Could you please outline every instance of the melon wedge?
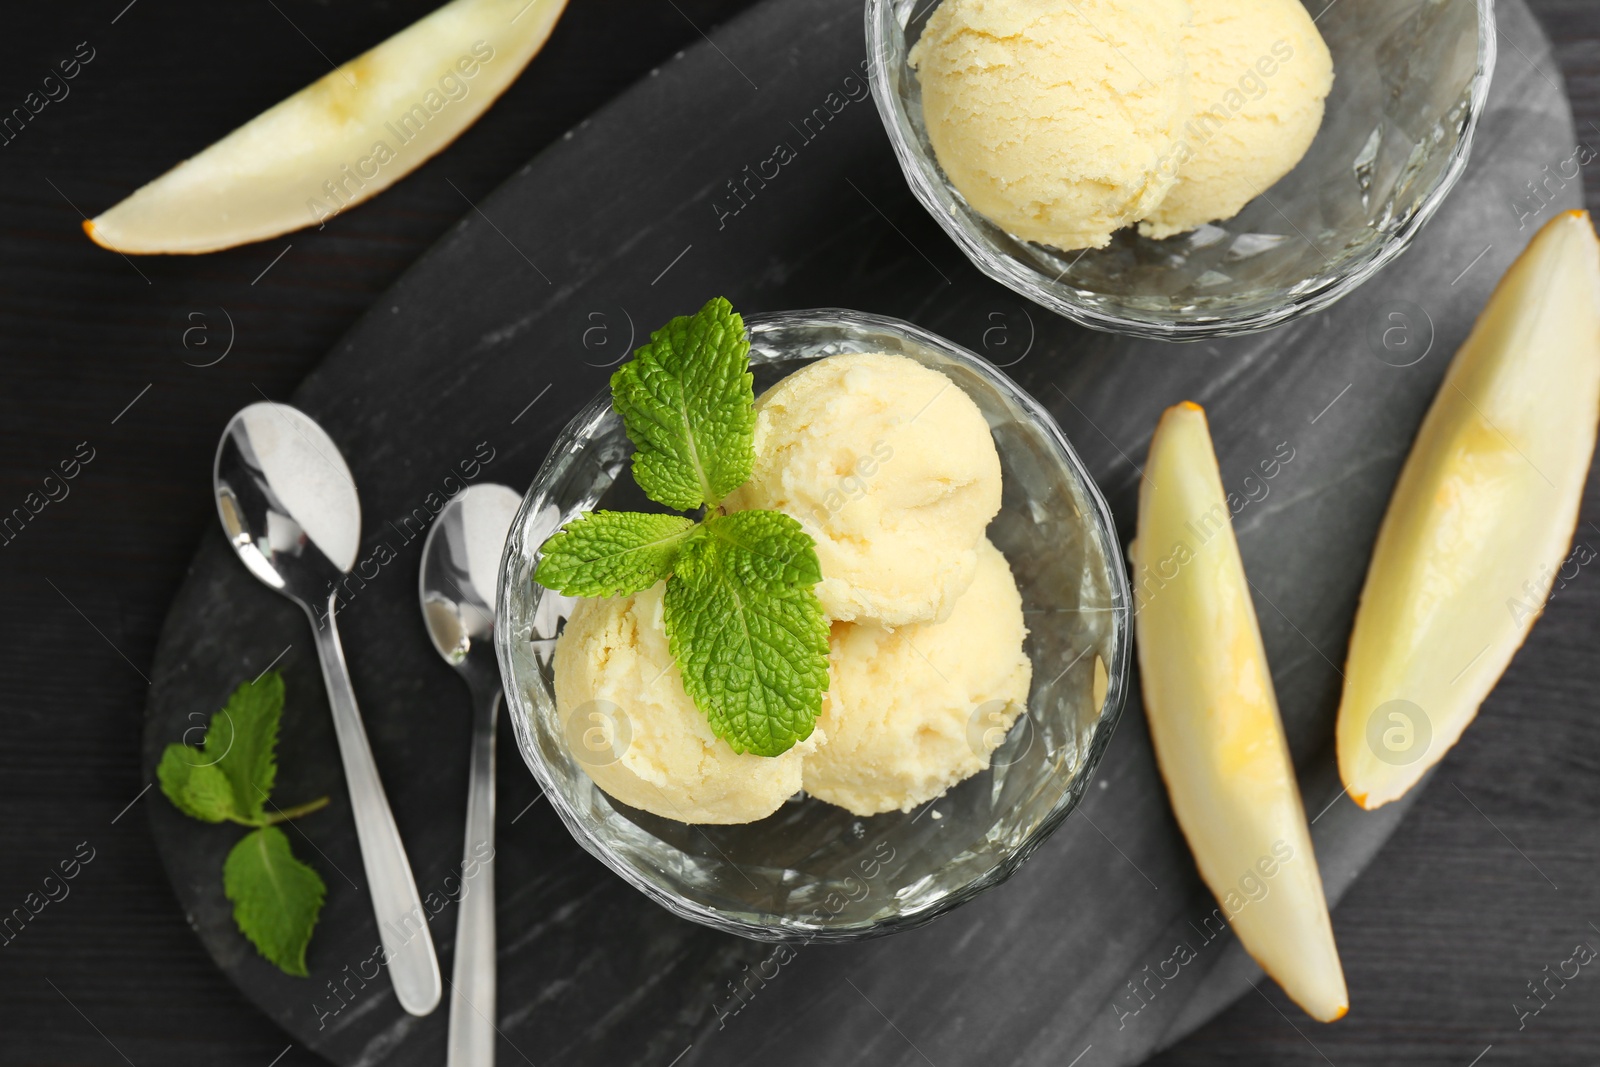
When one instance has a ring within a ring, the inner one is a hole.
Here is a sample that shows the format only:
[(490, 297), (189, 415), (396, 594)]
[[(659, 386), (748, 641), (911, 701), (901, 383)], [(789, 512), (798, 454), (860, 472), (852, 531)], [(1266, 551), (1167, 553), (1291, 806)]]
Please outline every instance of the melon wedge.
[(1137, 642), (1145, 707), (1154, 748), (1174, 812), (1205, 882), (1217, 899), (1216, 925), (1230, 923), (1244, 948), (1307, 1014), (1323, 1023), (1337, 1020), (1348, 1011), (1348, 997), (1318, 868), (1258, 626), (1204, 412), (1194, 403), (1168, 408), (1155, 431), (1140, 490), (1137, 539), (1130, 549), (1134, 570)]
[(1544, 226), (1505, 275), (1449, 369), (1402, 470), (1378, 536), (1352, 632), (1338, 721), (1337, 750), (1342, 779), (1354, 801), (1369, 810), (1402, 796), (1454, 745), (1525, 639), (1568, 555), (1600, 419), (1600, 247), (1587, 213), (1569, 211)]
[(264, 239), (318, 224), (382, 191), (450, 143), (491, 105), (544, 45), (567, 0), (454, 0), (265, 112), (84, 225), (89, 236), (101, 246), (124, 253), (204, 253)]

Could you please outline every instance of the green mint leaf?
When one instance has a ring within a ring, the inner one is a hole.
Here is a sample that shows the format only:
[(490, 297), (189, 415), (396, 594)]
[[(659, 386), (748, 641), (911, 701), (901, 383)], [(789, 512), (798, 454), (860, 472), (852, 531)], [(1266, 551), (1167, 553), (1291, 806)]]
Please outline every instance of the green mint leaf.
[(232, 848), (222, 869), (225, 895), (233, 904), (236, 924), (262, 955), (290, 975), (306, 976), (305, 951), (327, 892), (319, 874), (293, 857), (286, 837), (274, 826), (264, 825), (317, 810), (328, 802), (325, 798), (284, 811), (264, 812), (276, 777), (275, 750), (284, 697), (282, 676), (273, 671), (237, 688), (224, 707), (211, 716), (202, 748), (178, 743), (166, 746), (156, 772), (163, 793), (184, 814), (208, 822), (232, 821), (256, 828)]
[(793, 517), (778, 511), (753, 510), (712, 517), (705, 522), (706, 536), (688, 549), (681, 567), (692, 574), (705, 565), (706, 546), (715, 545), (716, 565), (728, 568), (737, 582), (772, 592), (798, 587), (809, 588), (821, 580), (821, 571), (813, 540)]
[(652, 500), (683, 511), (716, 504), (748, 479), (753, 468), (754, 394), (743, 322), (724, 298), (714, 298), (693, 316), (674, 318), (611, 377), (613, 407), (623, 416), (626, 430), (636, 449), (632, 462), (633, 478)]
[(279, 672), (269, 671), (252, 682), (243, 683), (233, 692), (224, 708), (212, 716), (206, 735), (205, 750), (208, 756), (226, 776), (233, 790), (237, 809), (249, 822), (260, 823), (265, 816), (264, 807), (270, 796), (276, 777), (275, 751), (284, 700), (284, 684)]
[(234, 793), (227, 777), (204, 751), (189, 745), (173, 743), (166, 746), (157, 769), (157, 777), (164, 795), (184, 814), (206, 822), (217, 823), (229, 820), (242, 821), (244, 816), (236, 808)]
[(234, 918), (240, 930), (264, 957), (288, 974), (303, 977), (307, 976), (305, 953), (326, 895), (326, 886), (316, 871), (293, 857), (287, 837), (278, 828), (269, 826), (254, 830), (239, 841), (230, 852), (224, 864), (224, 892), (234, 907)]
[(775, 757), (811, 735), (828, 682), (829, 627), (818, 600), (809, 588), (751, 584), (745, 577), (759, 568), (745, 550), (717, 537), (706, 536), (685, 555), (665, 590), (665, 622), (672, 654), (679, 667), (687, 693), (708, 719), (713, 732), (737, 751)]
[(205, 735), (203, 748), (184, 744), (168, 744), (156, 772), (164, 793), (183, 813), (208, 822), (234, 821), (247, 825), (259, 825), (265, 820), (264, 805), (274, 784), (276, 769), (274, 754), (284, 695), (282, 677), (276, 672), (268, 672), (253, 682), (240, 684), (224, 707), (211, 716)]
[(695, 528), (694, 521), (679, 515), (600, 511), (582, 515), (544, 543), (534, 578), (543, 585), (567, 596), (596, 597), (630, 595), (657, 583), (671, 572), (675, 559)]

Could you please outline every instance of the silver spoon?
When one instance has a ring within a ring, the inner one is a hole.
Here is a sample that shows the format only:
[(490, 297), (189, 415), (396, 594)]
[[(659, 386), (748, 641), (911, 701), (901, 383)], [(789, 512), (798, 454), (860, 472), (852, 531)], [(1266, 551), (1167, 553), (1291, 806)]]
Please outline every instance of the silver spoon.
[(437, 652), (463, 675), (473, 699), (473, 722), (467, 818), (463, 857), (463, 893), (460, 902), (450, 1004), (447, 1067), (482, 1067), (493, 1064), (495, 1048), (496, 963), (494, 869), (495, 803), (495, 733), (502, 690), (492, 638), (500, 558), (521, 498), (502, 484), (473, 485), (450, 499), (433, 524), (424, 545), (419, 590), (424, 623)]
[(225, 430), (214, 461), (214, 487), (220, 520), (236, 553), (257, 579), (302, 606), (312, 624), (350, 796), (364, 866), (389, 974), (400, 1006), (413, 1015), (428, 1015), (442, 998), (441, 976), (418, 891), (371, 752), (336, 629), (337, 585), (355, 563), (360, 537), (360, 503), (350, 472), (336, 446), (316, 422), (291, 406), (264, 402), (247, 406), (234, 416)]

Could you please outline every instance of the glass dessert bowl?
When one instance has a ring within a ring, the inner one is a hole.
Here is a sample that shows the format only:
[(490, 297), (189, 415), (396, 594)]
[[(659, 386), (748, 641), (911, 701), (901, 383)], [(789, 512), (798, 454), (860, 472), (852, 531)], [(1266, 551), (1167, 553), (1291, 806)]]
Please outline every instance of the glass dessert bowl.
[(924, 123), (920, 82), (907, 57), (939, 3), (928, 0), (867, 0), (866, 22), (872, 91), (888, 134), (913, 193), (981, 271), (1022, 295), (1084, 326), (1181, 341), (1254, 332), (1328, 306), (1359, 286), (1404, 249), (1442, 202), (1464, 169), (1495, 63), (1496, 45), (1493, 0), (1308, 0), (1307, 6), (1332, 55), (1335, 75), (1320, 129), (1300, 164), (1235, 216), (1161, 241), (1143, 236), (1132, 226), (1117, 231), (1108, 247), (1065, 252), (1014, 237), (974, 210), (947, 179), (936, 158)]
[[(905, 356), (945, 374), (975, 402), (994, 435), (1003, 475), (1002, 505), (987, 534), (1010, 562), (1022, 599), (1033, 678), (1026, 709), (994, 752), (989, 768), (912, 812), (862, 817), (801, 794), (758, 823), (692, 826), (625, 806), (596, 787), (583, 763), (620, 758), (626, 723), (590, 721), (598, 712), (581, 706), (563, 722), (554, 697), (552, 660), (557, 637), (576, 603), (533, 582), (540, 546), (555, 530), (587, 509), (635, 507), (643, 498), (629, 472), (630, 443), (606, 390), (565, 428), (522, 503), (502, 560), (496, 643), (518, 747), (563, 822), (582, 846), (648, 896), (687, 919), (759, 940), (858, 939), (919, 925), (997, 885), (1017, 869), (1081, 800), (1124, 704), (1130, 656), (1129, 591), (1107, 505), (1048, 413), (988, 363), (938, 337), (895, 320), (836, 309), (748, 317), (751, 366), (758, 394), (791, 372), (828, 355), (878, 351)], [(982, 705), (969, 719), (974, 749), (994, 743)], [(585, 733), (609, 729), (607, 745), (587, 745)]]

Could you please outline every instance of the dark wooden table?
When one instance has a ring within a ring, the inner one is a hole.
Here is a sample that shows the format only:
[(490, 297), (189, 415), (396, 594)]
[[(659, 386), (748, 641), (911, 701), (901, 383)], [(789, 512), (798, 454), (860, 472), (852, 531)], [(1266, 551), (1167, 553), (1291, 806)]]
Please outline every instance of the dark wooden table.
[[(45, 897), (46, 876), (76, 858), (80, 870), (28, 924), (0, 931), (0, 1064), (316, 1064), (257, 1013), (214, 968), (189, 930), (156, 857), (140, 805), (155, 802), (137, 759), (142, 710), (157, 629), (198, 539), (215, 523), (208, 488), (211, 448), (229, 413), (263, 395), (284, 398), (383, 289), (482, 194), (623, 87), (745, 5), (744, 0), (576, 0), (531, 71), (450, 150), (379, 199), (324, 229), (202, 258), (124, 259), (89, 245), (77, 223), (326, 70), (423, 14), (436, 0), (271, 0), (230, 5), (102, 0), (12, 8), (0, 33), (0, 115), (21, 104), (63, 58), (93, 57), (0, 155), (0, 514), (21, 505), (63, 458), (93, 455), (80, 475), (15, 536), (0, 533), (2, 733), (0, 750), (0, 915)], [(1162, 1063), (1390, 1064), (1426, 1050), (1430, 1062), (1460, 1051), (1460, 1062), (1593, 1063), (1600, 1054), (1600, 973), (1587, 966), (1519, 1029), (1515, 1006), (1583, 940), (1600, 947), (1600, 697), (1575, 707), (1542, 696), (1553, 654), (1592, 655), (1600, 635), (1600, 583), (1587, 568), (1552, 601), (1547, 618), (1406, 823), (1337, 912), (1343, 958), (1362, 1010), (1336, 1027), (1314, 1029), (1272, 989), (1248, 998), (1166, 1056)], [(1600, 7), (1591, 0), (1534, 0), (1561, 58), (1581, 138), (1600, 149)], [(1502, 64), (1519, 64), (1518, 42), (1501, 38)], [(1600, 193), (1600, 164), (1584, 172), (1592, 203)], [(1596, 527), (1581, 525), (1579, 537), (1600, 548)]]

